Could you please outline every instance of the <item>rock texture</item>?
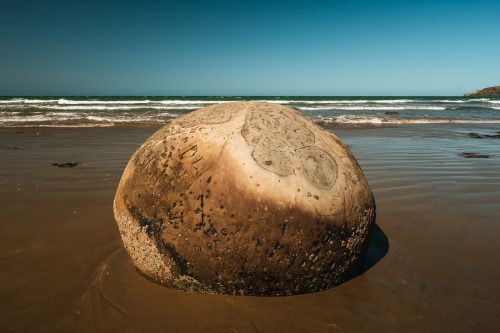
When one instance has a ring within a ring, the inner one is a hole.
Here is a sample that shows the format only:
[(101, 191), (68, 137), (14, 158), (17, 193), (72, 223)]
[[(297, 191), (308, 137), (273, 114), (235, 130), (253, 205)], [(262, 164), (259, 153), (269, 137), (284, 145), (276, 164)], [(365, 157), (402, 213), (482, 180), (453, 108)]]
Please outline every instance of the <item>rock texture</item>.
[(375, 219), (375, 205), (372, 193), (357, 162), (340, 140), (291, 109), (280, 105), (258, 102), (241, 102), (210, 106), (175, 119), (151, 136), (136, 152), (127, 165), (117, 191), (114, 204), (115, 217), (126, 249), (137, 269), (152, 280), (177, 289), (211, 293), (250, 295), (288, 295), (322, 290), (337, 285), (346, 279), (362, 255), (370, 228)]
[(500, 96), (500, 86), (496, 86), (494, 87), (490, 87), (479, 90), (474, 91), (470, 93), (465, 94), (464, 96), (470, 97), (477, 96)]

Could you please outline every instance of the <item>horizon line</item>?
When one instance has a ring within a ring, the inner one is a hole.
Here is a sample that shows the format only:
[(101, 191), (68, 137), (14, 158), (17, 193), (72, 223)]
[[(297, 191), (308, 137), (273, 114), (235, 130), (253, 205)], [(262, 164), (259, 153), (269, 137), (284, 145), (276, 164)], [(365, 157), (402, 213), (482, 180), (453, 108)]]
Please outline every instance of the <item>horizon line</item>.
[(122, 94), (114, 95), (77, 95), (63, 94), (61, 95), (0, 95), (0, 98), (11, 98), (34, 97), (142, 97), (165, 97), (169, 98), (174, 97), (248, 97), (252, 98), (261, 97), (332, 97), (336, 98), (343, 97), (355, 98), (364, 97), (499, 97), (497, 96), (475, 96), (453, 95), (120, 95)]

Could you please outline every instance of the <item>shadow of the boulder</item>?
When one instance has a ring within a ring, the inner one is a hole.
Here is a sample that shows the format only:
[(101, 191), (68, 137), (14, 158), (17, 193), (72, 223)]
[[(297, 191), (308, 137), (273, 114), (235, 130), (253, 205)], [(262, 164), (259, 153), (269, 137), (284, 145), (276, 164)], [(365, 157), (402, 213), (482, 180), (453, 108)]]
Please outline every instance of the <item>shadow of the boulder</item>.
[(369, 235), (368, 242), (365, 252), (356, 268), (352, 273), (351, 278), (356, 276), (362, 274), (367, 271), (375, 265), (388, 253), (389, 247), (389, 242), (388, 238), (378, 225), (375, 223), (372, 228)]
[(375, 223), (372, 228), (368, 241), (367, 249), (364, 257), (361, 261), (360, 274), (368, 270), (372, 267), (379, 261), (388, 253), (389, 247), (389, 240), (388, 238), (379, 226)]

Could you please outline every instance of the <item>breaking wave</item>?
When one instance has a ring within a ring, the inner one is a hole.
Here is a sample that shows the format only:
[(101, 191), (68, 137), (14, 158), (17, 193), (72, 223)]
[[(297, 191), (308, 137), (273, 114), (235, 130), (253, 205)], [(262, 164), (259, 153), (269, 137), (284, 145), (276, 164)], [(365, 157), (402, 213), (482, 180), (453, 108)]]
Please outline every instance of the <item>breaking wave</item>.
[(212, 104), (216, 104), (250, 100), (286, 105), (312, 117), (317, 121), (351, 124), (459, 124), (500, 123), (500, 98), (410, 97), (391, 98), (379, 97), (286, 97), (282, 96), (250, 97), (156, 97), (54, 97), (16, 97), (0, 98), (0, 127), (12, 126), (75, 127), (112, 126), (119, 124), (162, 124), (173, 118)]
[(406, 119), (382, 117), (364, 116), (365, 117), (347, 116), (329, 117), (319, 116), (314, 118), (315, 121), (328, 123), (349, 124), (369, 124), (373, 125), (394, 124), (500, 124), (500, 119), (461, 119)]

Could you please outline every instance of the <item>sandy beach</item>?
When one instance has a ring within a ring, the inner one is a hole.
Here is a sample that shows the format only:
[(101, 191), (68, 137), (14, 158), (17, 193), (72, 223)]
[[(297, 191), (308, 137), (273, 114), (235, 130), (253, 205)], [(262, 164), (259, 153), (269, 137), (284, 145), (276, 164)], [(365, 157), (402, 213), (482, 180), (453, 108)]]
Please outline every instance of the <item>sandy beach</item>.
[[(333, 129), (355, 154), (374, 192), (377, 205), (378, 245), (371, 252), (380, 259), (362, 274), (335, 288), (321, 292), (287, 297), (246, 297), (190, 294), (168, 289), (146, 280), (135, 271), (123, 248), (113, 215), (112, 202), (121, 174), (133, 151), (159, 127), (64, 128), (58, 129), (28, 128), (4, 128), (0, 130), (0, 199), (2, 211), (0, 218), (0, 332), (108, 332), (112, 331), (135, 332), (169, 331), (174, 332), (436, 332), (495, 332), (499, 327), (500, 270), (496, 264), (500, 250), (500, 224), (500, 149), (496, 138), (469, 138), (470, 127), (455, 124)], [(488, 135), (498, 132), (498, 125), (475, 125), (472, 131)], [(486, 153), (491, 158), (463, 158), (462, 152)], [(52, 164), (78, 162), (76, 167), (63, 168)]]

